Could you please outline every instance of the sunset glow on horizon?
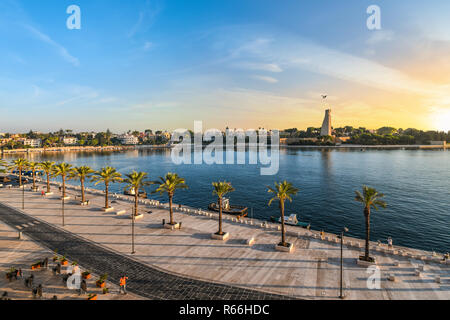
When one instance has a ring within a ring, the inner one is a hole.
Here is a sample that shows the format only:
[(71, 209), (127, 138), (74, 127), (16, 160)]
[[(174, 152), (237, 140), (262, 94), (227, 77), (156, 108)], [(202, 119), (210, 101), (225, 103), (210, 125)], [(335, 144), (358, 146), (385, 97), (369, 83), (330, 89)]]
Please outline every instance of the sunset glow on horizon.
[[(208, 128), (264, 128), (275, 129), (320, 127), (326, 107), (333, 109), (333, 127), (348, 126), (373, 128), (387, 127), (450, 131), (450, 22), (448, 18), (450, 3), (436, 0), (425, 3), (417, 0), (376, 1), (381, 10), (381, 30), (369, 30), (365, 24), (369, 16), (366, 11), (371, 1), (349, 0), (344, 6), (334, 1), (251, 1), (183, 1), (145, 0), (128, 3), (123, 1), (51, 0), (42, 3), (26, 0), (5, 0), (0, 5), (0, 107), (0, 132), (18, 132), (31, 129), (45, 132), (59, 129), (124, 131), (128, 130), (192, 128), (194, 120), (202, 120)], [(81, 30), (69, 30), (66, 26), (66, 8), (74, 3), (81, 8)], [(322, 94), (329, 95), (323, 102)]]

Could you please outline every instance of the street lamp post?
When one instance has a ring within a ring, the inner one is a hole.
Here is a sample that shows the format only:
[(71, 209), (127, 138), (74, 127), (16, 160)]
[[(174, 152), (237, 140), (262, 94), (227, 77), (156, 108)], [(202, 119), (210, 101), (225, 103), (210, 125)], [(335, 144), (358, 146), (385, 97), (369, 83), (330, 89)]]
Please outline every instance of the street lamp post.
[(132, 212), (132, 250), (131, 254), (135, 254), (134, 236), (134, 225), (136, 212), (136, 208), (134, 205)]
[(340, 236), (341, 240), (341, 252), (340, 271), (340, 293), (339, 297), (340, 299), (344, 299), (345, 298), (343, 294), (343, 245), (344, 233), (347, 232), (348, 232), (348, 228), (344, 227), (344, 228), (342, 231)]
[(65, 212), (65, 200), (63, 195), (62, 198), (62, 224), (63, 228), (65, 225), (65, 221), (64, 217), (65, 213), (64, 210)]
[(21, 188), (22, 186), (22, 210), (24, 210), (25, 194), (25, 187), (22, 183)]

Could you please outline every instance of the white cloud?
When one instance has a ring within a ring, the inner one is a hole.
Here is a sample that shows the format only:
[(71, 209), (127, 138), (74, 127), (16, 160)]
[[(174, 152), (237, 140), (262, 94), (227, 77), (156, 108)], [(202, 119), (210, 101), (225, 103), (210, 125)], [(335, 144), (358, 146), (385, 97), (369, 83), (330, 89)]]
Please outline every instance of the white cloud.
[(29, 25), (24, 25), (24, 27), (30, 31), (34, 36), (43, 42), (48, 44), (54, 47), (63, 58), (64, 59), (75, 66), (79, 66), (80, 64), (78, 59), (70, 54), (67, 49), (58, 43), (53, 40), (47, 35), (41, 32), (37, 29)]
[(143, 47), (144, 51), (148, 51), (149, 50), (153, 47), (153, 43), (149, 41), (147, 41), (145, 42)]
[(248, 63), (243, 63), (237, 64), (237, 66), (243, 68), (251, 70), (257, 70), (271, 72), (276, 73), (283, 72), (283, 70), (278, 64), (274, 63), (254, 63), (246, 62)]
[(371, 30), (370, 35), (366, 41), (366, 42), (369, 46), (373, 46), (378, 44), (384, 42), (392, 41), (394, 38), (394, 32), (393, 32), (389, 30), (375, 30), (377, 31), (372, 31)]
[(254, 75), (256, 76), (252, 76), (252, 78), (258, 80), (263, 81), (269, 83), (277, 83), (278, 81), (278, 80), (272, 77), (266, 76)]

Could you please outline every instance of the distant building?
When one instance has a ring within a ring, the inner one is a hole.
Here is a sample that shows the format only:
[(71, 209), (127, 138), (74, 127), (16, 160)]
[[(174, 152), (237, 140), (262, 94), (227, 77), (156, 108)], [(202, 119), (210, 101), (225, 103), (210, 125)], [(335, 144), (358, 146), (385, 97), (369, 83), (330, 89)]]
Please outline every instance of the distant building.
[(41, 143), (42, 143), (41, 139), (25, 139), (23, 142), (23, 143), (25, 146), (29, 146), (33, 148), (37, 148), (41, 147)]
[(0, 141), (0, 146), (6, 145), (6, 144), (14, 139), (11, 138), (1, 138)]
[(446, 141), (430, 141), (430, 144), (433, 145), (440, 146), (444, 146), (444, 148), (447, 144)]
[(325, 111), (325, 117), (322, 126), (320, 135), (323, 136), (332, 136), (332, 132), (331, 113), (331, 109), (329, 109)]
[(64, 137), (63, 139), (63, 143), (66, 145), (73, 145), (77, 144), (78, 140), (77, 138), (73, 137)]
[(139, 143), (139, 139), (133, 135), (125, 134), (124, 135), (120, 135), (118, 138), (121, 143), (125, 145), (136, 145)]

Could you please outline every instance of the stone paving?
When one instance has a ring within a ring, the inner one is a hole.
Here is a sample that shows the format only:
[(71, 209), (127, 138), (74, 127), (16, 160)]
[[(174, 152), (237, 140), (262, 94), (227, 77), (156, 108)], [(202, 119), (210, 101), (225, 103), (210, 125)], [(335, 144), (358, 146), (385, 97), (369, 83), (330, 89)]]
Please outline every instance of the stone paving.
[[(217, 215), (208, 213), (196, 214), (183, 207), (183, 212), (175, 212), (175, 219), (182, 222), (182, 229), (174, 231), (162, 228), (161, 219), (169, 219), (166, 207), (157, 207), (141, 204), (140, 211), (145, 216), (136, 222), (135, 234), (136, 254), (130, 256), (131, 244), (131, 202), (116, 198), (113, 212), (105, 213), (100, 210), (104, 200), (102, 192), (88, 193), (90, 206), (82, 207), (71, 199), (65, 206), (65, 228), (61, 227), (61, 201), (58, 196), (58, 191), (53, 187), (55, 195), (46, 198), (27, 190), (25, 211), (29, 216), (50, 223), (43, 229), (32, 227), (46, 243), (81, 257), (77, 261), (103, 270), (109, 268), (113, 274), (124, 272), (138, 276), (130, 282), (129, 289), (144, 297), (160, 299), (175, 298), (253, 298), (260, 293), (253, 290), (286, 297), (308, 299), (337, 299), (339, 292), (340, 246), (334, 235), (325, 234), (325, 240), (320, 239), (317, 232), (292, 227), (288, 227), (288, 241), (294, 243), (295, 251), (290, 254), (274, 251), (274, 244), (279, 242), (280, 236), (277, 225), (261, 228), (261, 221), (247, 219), (245, 223), (232, 221), (233, 217), (226, 217), (223, 229), (231, 234), (229, 241), (223, 242), (210, 239), (211, 233), (217, 231)], [(363, 241), (346, 237), (344, 252), (344, 292), (348, 299), (450, 299), (450, 268), (430, 253), (406, 248), (399, 248), (405, 255), (395, 254), (372, 243), (373, 255), (377, 258), (380, 275), (380, 289), (369, 290), (367, 286), (368, 273), (366, 268), (356, 265), (356, 258), (361, 254)], [(12, 207), (21, 208), (21, 192), (17, 189), (0, 189), (0, 201)], [(55, 228), (71, 233), (53, 235)], [(246, 243), (251, 237), (256, 240), (252, 247)], [(156, 288), (158, 293), (150, 296), (141, 290), (155, 292)], [(99, 246), (109, 249), (104, 252), (96, 251)], [(172, 276), (181, 276), (181, 280), (168, 280)], [(69, 190), (73, 200), (78, 191)], [(126, 214), (118, 216), (115, 212), (125, 210)], [(149, 266), (153, 275), (146, 274)], [(243, 288), (252, 289), (242, 293)], [(20, 225), (21, 221), (12, 222)]]
[[(123, 274), (129, 277), (127, 287), (130, 292), (138, 293), (144, 297), (153, 299), (180, 300), (186, 300), (190, 299), (201, 300), (221, 299), (246, 300), (250, 299), (254, 300), (279, 299), (284, 298), (277, 295), (202, 281), (185, 278), (157, 270), (132, 259), (108, 250), (44, 222), (38, 221), (16, 210), (0, 204), (0, 219), (13, 226), (21, 226), (22, 232), (33, 240), (62, 254), (71, 261), (75, 261), (88, 270), (93, 270), (100, 274), (106, 273), (113, 279), (119, 279)], [(13, 254), (21, 248), (21, 244), (8, 250)], [(43, 254), (42, 249), (34, 253)], [(8, 258), (7, 265), (12, 266)], [(33, 263), (29, 261), (29, 266)]]
[[(69, 290), (62, 280), (63, 274), (68, 271), (68, 267), (62, 267), (62, 275), (54, 275), (51, 270), (56, 265), (52, 260), (53, 252), (39, 245), (24, 234), (20, 240), (18, 240), (18, 231), (0, 222), (0, 269), (1, 273), (0, 282), (0, 294), (6, 291), (10, 300), (26, 300), (33, 299), (31, 289), (26, 287), (23, 280), (32, 274), (34, 275), (34, 287), (43, 284), (43, 300), (52, 299), (55, 295), (58, 300), (86, 300), (89, 294), (97, 294), (97, 300), (132, 300), (143, 299), (140, 297), (130, 293), (126, 295), (119, 294), (119, 289), (116, 283), (112, 283), (108, 280), (106, 286), (109, 290), (108, 294), (103, 294), (103, 290), (96, 287), (95, 281), (100, 277), (92, 272), (91, 279), (87, 280), (87, 294), (79, 295), (78, 291)], [(10, 268), (21, 269), (24, 278), (10, 281), (6, 279), (5, 274)], [(48, 269), (31, 270), (31, 265), (46, 258), (49, 258), (49, 264)], [(82, 273), (86, 269), (81, 269)]]

